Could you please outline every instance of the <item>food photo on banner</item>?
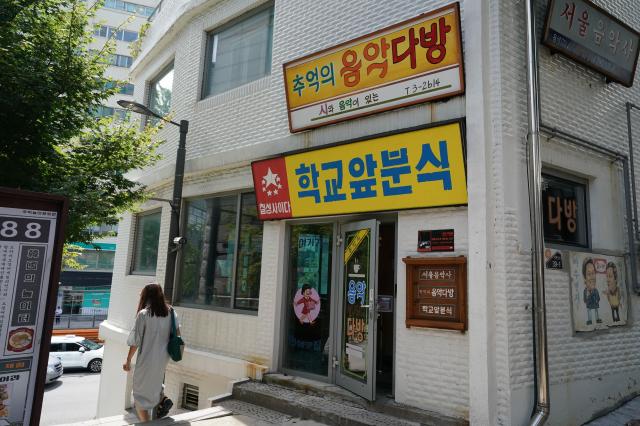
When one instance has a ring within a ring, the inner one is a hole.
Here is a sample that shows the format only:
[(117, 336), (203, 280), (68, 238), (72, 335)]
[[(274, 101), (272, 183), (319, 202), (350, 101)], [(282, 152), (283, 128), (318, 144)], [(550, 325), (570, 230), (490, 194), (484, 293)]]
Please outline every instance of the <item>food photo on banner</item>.
[(580, 332), (587, 332), (627, 324), (628, 309), (627, 276), (623, 257), (592, 253), (570, 252), (571, 276), (571, 290), (574, 330)]

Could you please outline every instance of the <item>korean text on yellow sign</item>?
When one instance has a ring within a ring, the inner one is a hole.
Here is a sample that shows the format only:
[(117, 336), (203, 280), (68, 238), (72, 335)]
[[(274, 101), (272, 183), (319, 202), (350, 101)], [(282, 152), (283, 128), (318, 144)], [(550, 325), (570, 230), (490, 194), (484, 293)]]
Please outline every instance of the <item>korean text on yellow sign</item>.
[(460, 123), (456, 123), (399, 134), (292, 155), (285, 158), (292, 217), (302, 217), (453, 205), (462, 205), (467, 203), (466, 181), (463, 142)]
[[(395, 107), (441, 95), (459, 93), (463, 88), (462, 63), (458, 3), (452, 5), (325, 51), (285, 64), (284, 69), (288, 107), (293, 128), (317, 124), (323, 120), (334, 120), (339, 115), (349, 115), (353, 112), (368, 113), (367, 109), (380, 109)], [(336, 99), (341, 101), (308, 111), (304, 117), (296, 117), (302, 113), (299, 109)], [(438, 72), (450, 71), (442, 75), (442, 80), (436, 88), (429, 79), (413, 81), (416, 76), (439, 77)], [(368, 98), (357, 99), (346, 95), (369, 91)], [(378, 92), (370, 90), (377, 88), (387, 88)]]

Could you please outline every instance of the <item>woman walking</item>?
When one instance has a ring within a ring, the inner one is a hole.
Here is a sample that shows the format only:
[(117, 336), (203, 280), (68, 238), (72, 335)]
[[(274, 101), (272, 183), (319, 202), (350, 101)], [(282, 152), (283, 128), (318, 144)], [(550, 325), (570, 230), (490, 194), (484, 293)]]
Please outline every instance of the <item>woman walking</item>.
[[(171, 400), (163, 396), (163, 386), (164, 376), (169, 357), (167, 349), (172, 325), (172, 315), (177, 324), (176, 312), (165, 302), (162, 287), (154, 282), (145, 286), (140, 295), (135, 324), (128, 338), (127, 343), (130, 347), (126, 361), (123, 365), (124, 371), (130, 371), (132, 358), (137, 349), (138, 353), (133, 378), (133, 394), (137, 415), (142, 422), (150, 420), (150, 410), (157, 408), (156, 417), (162, 417), (166, 415), (172, 405)], [(176, 325), (177, 335), (181, 334)]]

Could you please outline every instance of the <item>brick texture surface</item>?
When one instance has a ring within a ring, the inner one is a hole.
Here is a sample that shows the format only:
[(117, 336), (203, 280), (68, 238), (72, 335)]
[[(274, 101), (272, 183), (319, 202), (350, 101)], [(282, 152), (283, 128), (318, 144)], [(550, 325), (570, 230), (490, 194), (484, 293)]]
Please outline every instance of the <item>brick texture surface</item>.
[(401, 212), (398, 216), (398, 245), (396, 317), (396, 379), (396, 401), (457, 417), (467, 417), (469, 400), (469, 359), (467, 335), (457, 331), (410, 328), (405, 327), (406, 307), (406, 281), (405, 266), (402, 259), (408, 256), (416, 256), (418, 231), (424, 229), (442, 229), (453, 228), (455, 233), (455, 252), (440, 254), (447, 256), (468, 255), (466, 209), (436, 209), (438, 210)]
[[(466, 115), (464, 97), (387, 112), (294, 135), (289, 134), (282, 76), (282, 63), (446, 5), (449, 1), (422, 1), (396, 0), (392, 2), (284, 0), (275, 2), (272, 66), (269, 76), (208, 99), (200, 99), (206, 32), (263, 3), (251, 0), (166, 0), (148, 35), (147, 45), (134, 70), (134, 83), (140, 88), (168, 63), (174, 61), (173, 111), (176, 119), (190, 119), (184, 196), (191, 197), (252, 187), (248, 165), (251, 160), (293, 149), (305, 148)], [(533, 387), (529, 211), (526, 190), (526, 141), (527, 125), (524, 3), (516, 0), (487, 0), (484, 18), (491, 30), (487, 36), (486, 55), (490, 71), (484, 88), (488, 100), (486, 118), (490, 123), (487, 141), (487, 250), (492, 339), (496, 342), (489, 369), (496, 382), (495, 421), (500, 425), (523, 424), (531, 409), (532, 399), (523, 405), (514, 398)], [(465, 208), (404, 212), (398, 214), (398, 304), (396, 318), (396, 395), (397, 401), (461, 417), (468, 417), (470, 356), (466, 334), (433, 330), (407, 329), (404, 325), (404, 256), (415, 254), (417, 229), (456, 228), (456, 254), (468, 254), (467, 212)], [(542, 123), (625, 154), (627, 150), (625, 102), (640, 99), (638, 82), (631, 90), (614, 83), (606, 84), (602, 76), (560, 55), (553, 55), (544, 47), (539, 47)], [(285, 225), (266, 222), (264, 232), (259, 316), (190, 309), (178, 309), (187, 343), (197, 349), (274, 366), (277, 354), (280, 294), (283, 278)], [(607, 383), (622, 376), (636, 377), (640, 351), (639, 326), (632, 321), (627, 327), (586, 336), (572, 334), (568, 277), (567, 272), (548, 273), (547, 286), (550, 373), (552, 387), (588, 379)], [(137, 292), (151, 277), (129, 275), (135, 219), (130, 213), (122, 218), (118, 240), (109, 322), (127, 329), (133, 321)], [(168, 198), (178, 133), (171, 125), (162, 131), (164, 159), (154, 168), (140, 172), (157, 197)], [(574, 410), (575, 423), (587, 420), (592, 413), (626, 395), (609, 395), (601, 388), (590, 386), (575, 394), (575, 399), (593, 405), (584, 410), (556, 407), (557, 412)], [(596, 2), (635, 27), (640, 20), (637, 0), (601, 0)], [(167, 206), (150, 202), (143, 210), (162, 208), (162, 226), (156, 279), (162, 283), (170, 212)], [(171, 370), (169, 388), (177, 397), (182, 373), (195, 380), (199, 372)], [(553, 160), (555, 150), (566, 152), (566, 145), (556, 137), (544, 145), (554, 152), (544, 157)], [(547, 1), (537, 1), (537, 30), (541, 34)], [(637, 296), (630, 296), (631, 318), (639, 316)], [(640, 136), (640, 112), (633, 112), (633, 132)], [(595, 236), (610, 232), (591, 223)], [(619, 241), (615, 249), (626, 251), (627, 241)], [(598, 185), (598, 175), (586, 176), (592, 185)], [(640, 391), (638, 383), (629, 385), (628, 393)], [(551, 424), (566, 424), (561, 419), (552, 415)], [(594, 164), (602, 165), (605, 160), (593, 157)], [(467, 77), (475, 70), (466, 68)], [(612, 165), (612, 176), (619, 171)]]
[[(533, 371), (531, 315), (531, 283), (529, 223), (526, 189), (526, 137), (527, 129), (525, 37), (524, 4), (513, 1), (490, 2), (490, 21), (494, 29), (490, 37), (492, 47), (491, 110), (493, 129), (491, 185), (495, 202), (493, 243), (496, 253), (492, 267), (496, 285), (495, 300), (497, 339), (496, 371), (498, 378), (497, 420), (499, 424), (521, 424), (523, 410), (528, 418), (531, 409), (516, 408), (510, 399), (513, 392), (533, 386)], [(547, 48), (539, 46), (542, 123), (624, 154), (628, 154), (625, 102), (638, 100), (640, 92), (637, 81), (631, 90), (614, 83), (606, 84), (603, 76), (561, 55), (552, 55)], [(572, 333), (568, 272), (547, 272), (546, 287), (550, 380), (552, 387), (587, 379), (603, 382), (612, 381), (615, 373), (625, 373), (631, 379), (638, 377), (638, 325), (633, 323), (628, 326), (605, 332), (576, 335)], [(551, 424), (572, 424), (584, 422), (596, 411), (624, 396), (607, 394), (604, 386), (586, 386), (573, 396), (582, 401), (584, 409), (566, 413), (556, 405), (552, 410)], [(636, 28), (640, 19), (640, 10), (635, 0), (594, 1)], [(541, 36), (547, 1), (536, 2), (538, 40)], [(630, 302), (632, 316), (638, 316), (638, 298), (632, 294)], [(562, 141), (555, 139), (545, 147), (559, 152)], [(593, 232), (619, 232), (619, 229), (598, 229), (599, 224), (591, 222)], [(637, 380), (631, 380), (626, 394), (639, 391)], [(640, 132), (640, 114), (634, 113), (634, 132)], [(624, 252), (628, 246), (626, 241), (620, 241), (617, 248)], [(589, 184), (597, 185), (598, 176), (590, 176)], [(592, 205), (590, 209), (604, 209), (611, 205)], [(622, 192), (616, 195), (621, 202)]]

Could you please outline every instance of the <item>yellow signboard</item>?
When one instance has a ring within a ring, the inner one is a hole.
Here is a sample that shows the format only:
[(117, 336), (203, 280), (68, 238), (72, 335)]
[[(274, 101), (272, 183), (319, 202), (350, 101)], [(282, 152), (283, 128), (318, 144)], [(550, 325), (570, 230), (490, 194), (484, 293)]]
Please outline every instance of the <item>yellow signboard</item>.
[(337, 146), (254, 162), (252, 166), (259, 216), (262, 220), (284, 218), (317, 216), (467, 204), (464, 148), (461, 123), (457, 121), (449, 124), (405, 132)]
[(385, 110), (455, 95), (464, 92), (463, 66), (458, 2), (448, 6), (315, 54), (284, 64), (284, 76), (291, 131), (298, 131)]

